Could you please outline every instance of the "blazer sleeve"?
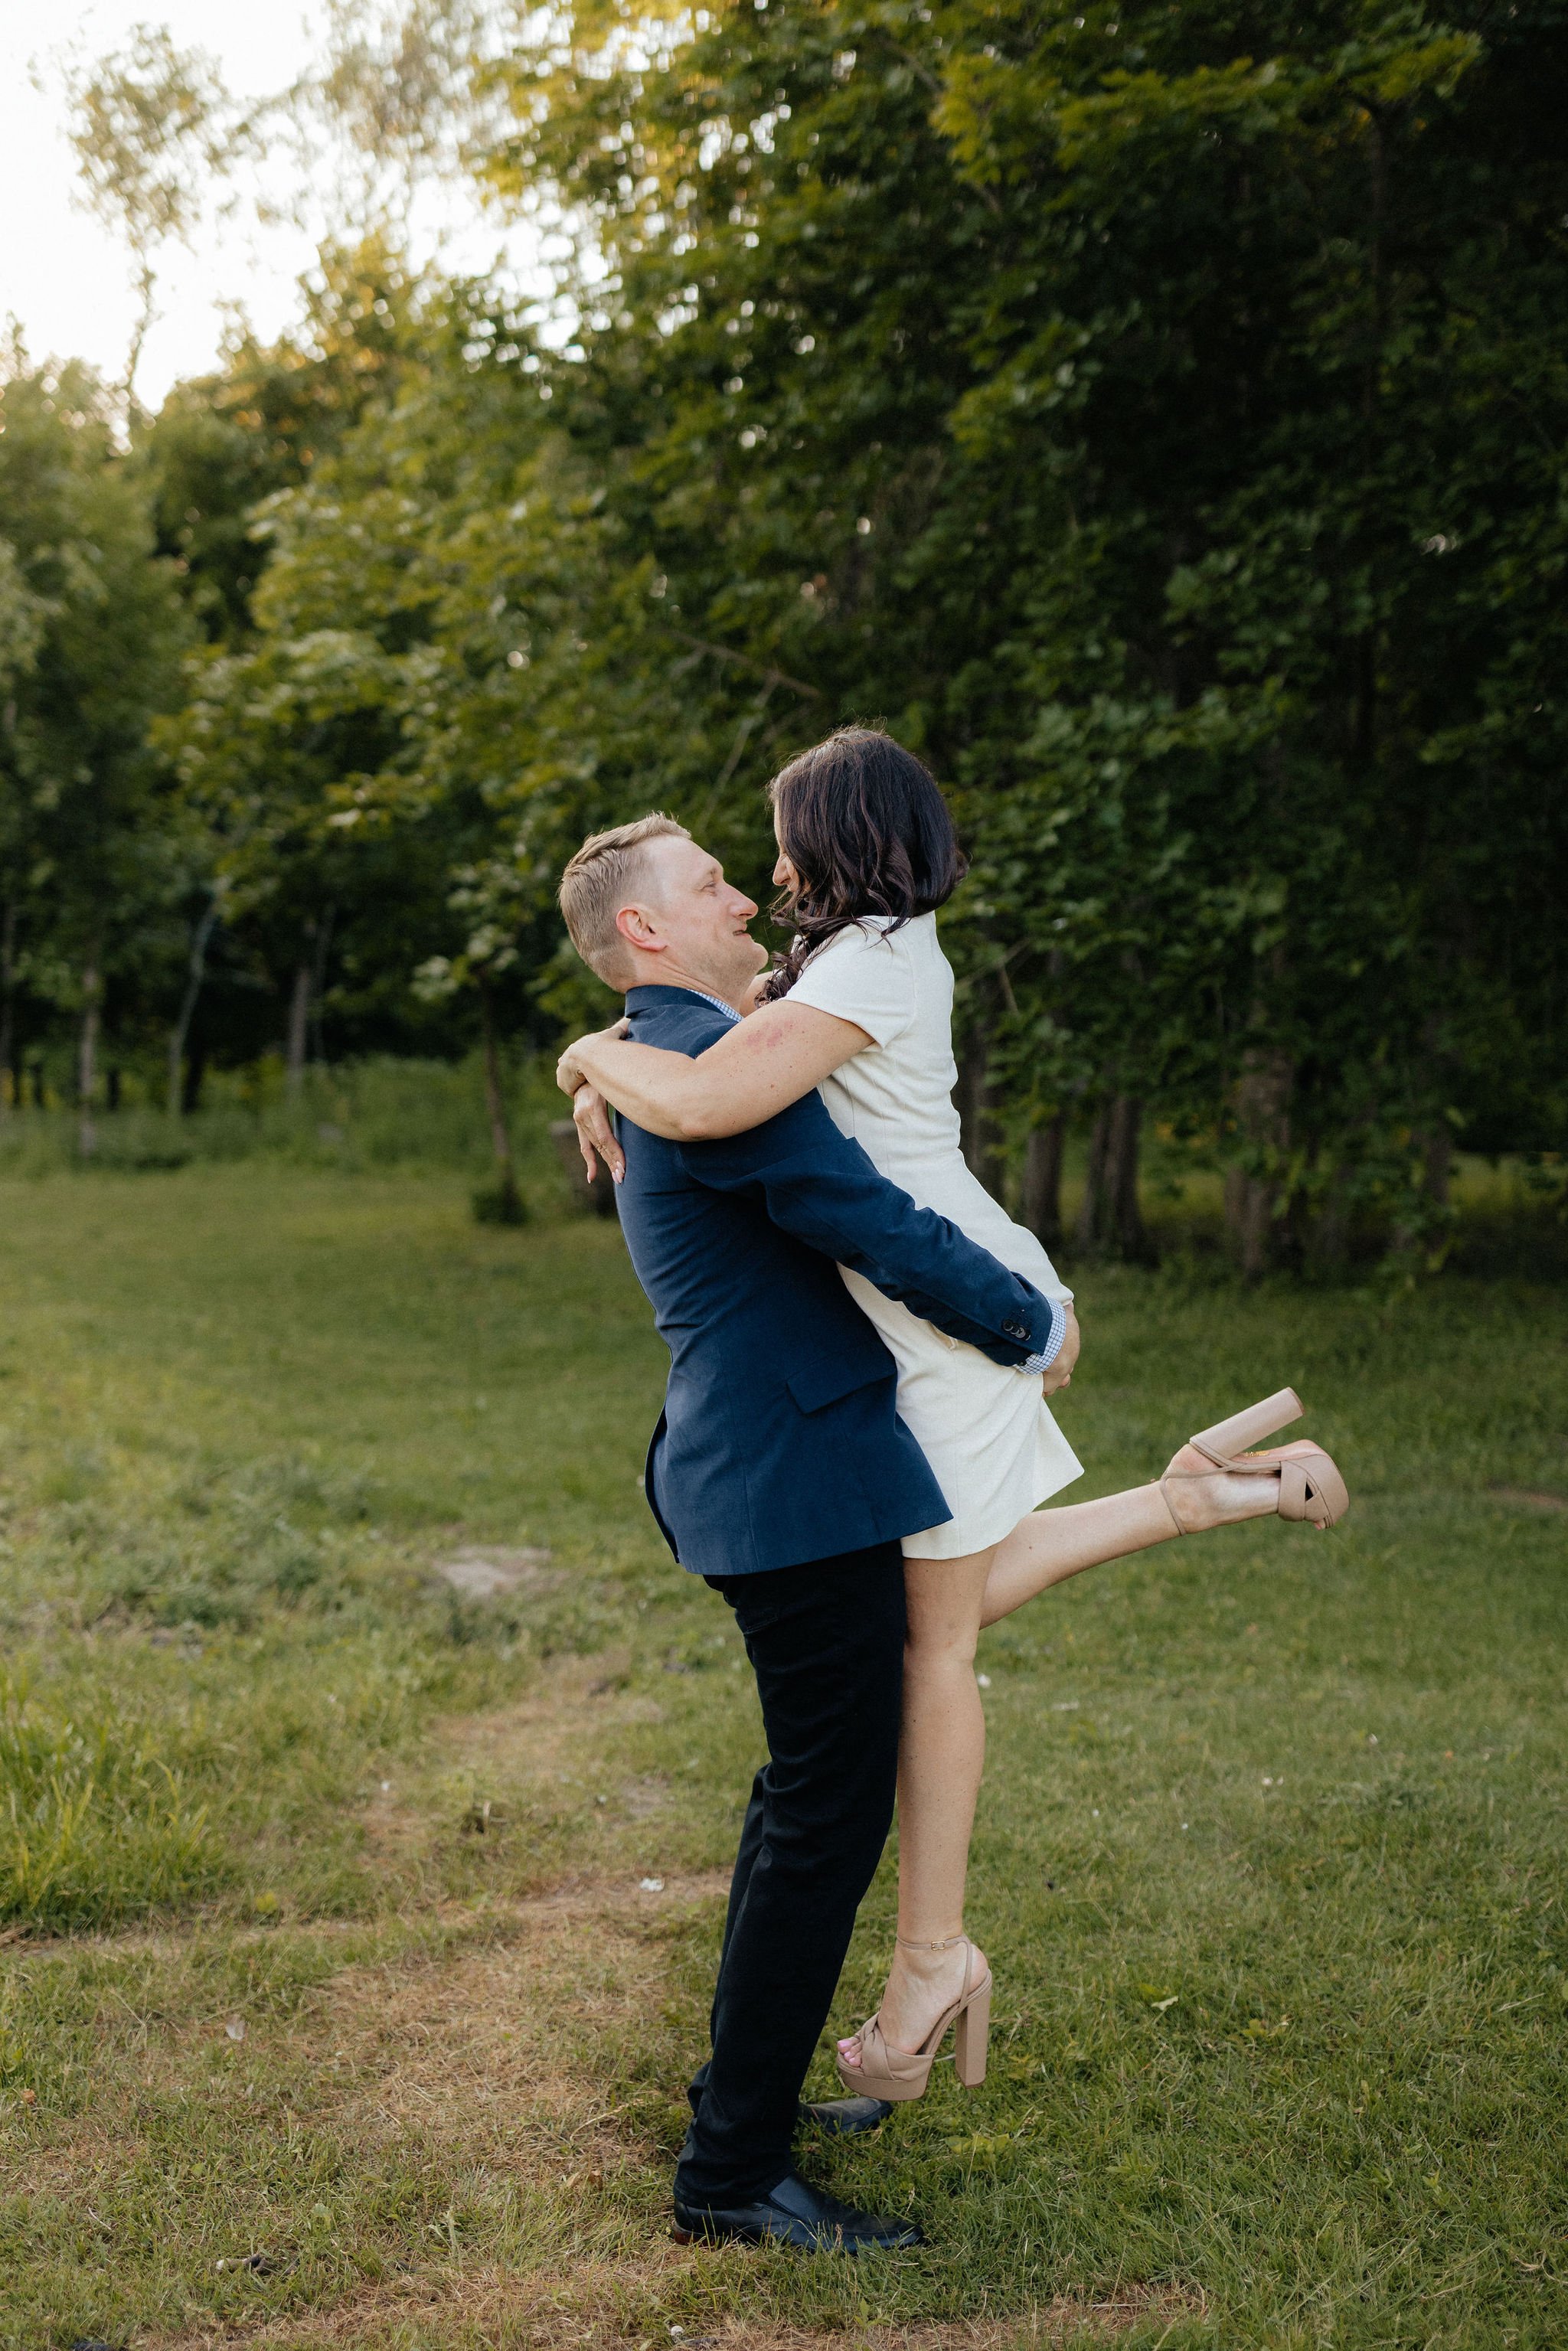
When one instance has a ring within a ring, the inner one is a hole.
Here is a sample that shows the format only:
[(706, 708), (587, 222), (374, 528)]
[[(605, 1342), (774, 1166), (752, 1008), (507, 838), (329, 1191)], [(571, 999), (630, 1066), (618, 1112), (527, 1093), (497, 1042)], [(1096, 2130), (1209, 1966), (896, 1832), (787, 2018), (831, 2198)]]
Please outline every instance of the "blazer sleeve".
[(1057, 1317), (1051, 1301), (937, 1213), (920, 1208), (908, 1195), (880, 1175), (860, 1144), (841, 1134), (814, 1092), (763, 1124), (737, 1136), (680, 1145), (682, 1161), (695, 1179), (711, 1189), (752, 1197), (781, 1229), (863, 1277), (920, 1317), (1006, 1366), (1019, 1367), (1050, 1345)]

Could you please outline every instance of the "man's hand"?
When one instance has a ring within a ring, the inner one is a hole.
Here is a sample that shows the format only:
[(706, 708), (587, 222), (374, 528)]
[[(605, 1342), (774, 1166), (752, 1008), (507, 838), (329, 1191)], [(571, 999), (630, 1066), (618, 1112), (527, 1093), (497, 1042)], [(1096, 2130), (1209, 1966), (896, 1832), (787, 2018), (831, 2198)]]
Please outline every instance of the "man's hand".
[(1081, 1344), (1081, 1333), (1073, 1306), (1069, 1303), (1066, 1307), (1066, 1329), (1061, 1345), (1054, 1360), (1041, 1375), (1043, 1394), (1048, 1397), (1069, 1386), (1077, 1362)]
[(625, 1038), (630, 1023), (623, 1015), (617, 1022), (601, 1032), (591, 1032), (576, 1040), (563, 1050), (558, 1061), (557, 1082), (560, 1090), (570, 1097), (575, 1097), (583, 1086), (591, 1082), (577, 1059), (580, 1050), (589, 1048), (601, 1040)]
[(582, 1083), (574, 1095), (572, 1113), (589, 1182), (593, 1182), (597, 1170), (596, 1155), (601, 1159), (616, 1183), (622, 1181), (625, 1170), (625, 1159), (611, 1125), (605, 1099), (591, 1085)]

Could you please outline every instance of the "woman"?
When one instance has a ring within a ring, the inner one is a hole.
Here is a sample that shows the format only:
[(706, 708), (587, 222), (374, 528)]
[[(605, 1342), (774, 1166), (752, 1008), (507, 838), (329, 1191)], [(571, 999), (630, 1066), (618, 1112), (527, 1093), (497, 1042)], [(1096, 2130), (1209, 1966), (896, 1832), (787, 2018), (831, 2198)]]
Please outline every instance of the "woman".
[(1079, 1341), (1070, 1297), (1036, 1238), (1009, 1218), (965, 1164), (953, 1102), (952, 974), (936, 936), (935, 915), (965, 871), (941, 791), (921, 762), (881, 732), (848, 727), (790, 761), (769, 786), (778, 844), (779, 918), (796, 933), (789, 956), (758, 987), (751, 1014), (696, 1059), (625, 1041), (618, 1027), (579, 1040), (562, 1056), (557, 1078), (573, 1102), (591, 1175), (596, 1151), (619, 1177), (622, 1165), (602, 1102), (659, 1135), (688, 1140), (747, 1131), (817, 1085), (836, 1124), (861, 1143), (880, 1172), (1061, 1304), (1056, 1346), (1037, 1384), (941, 1334), (847, 1269), (842, 1278), (895, 1358), (900, 1415), (925, 1452), (953, 1514), (946, 1523), (904, 1539), (908, 1624), (899, 1781), (899, 1924), (894, 1961), (877, 2016), (839, 2049), (839, 2074), (850, 2090), (896, 2100), (920, 2095), (948, 2025), (956, 2024), (959, 2079), (983, 2079), (991, 1975), (962, 1928), (967, 1861), (984, 1758), (985, 1725), (973, 1665), (978, 1632), (1067, 1575), (1185, 1533), (1274, 1512), (1329, 1525), (1348, 1507), (1342, 1479), (1319, 1447), (1297, 1445), (1231, 1465), (1228, 1454), (1294, 1419), (1301, 1408), (1288, 1392), (1192, 1440), (1156, 1483), (1040, 1515), (1037, 1507), (1082, 1472), (1043, 1399), (1069, 1384)]

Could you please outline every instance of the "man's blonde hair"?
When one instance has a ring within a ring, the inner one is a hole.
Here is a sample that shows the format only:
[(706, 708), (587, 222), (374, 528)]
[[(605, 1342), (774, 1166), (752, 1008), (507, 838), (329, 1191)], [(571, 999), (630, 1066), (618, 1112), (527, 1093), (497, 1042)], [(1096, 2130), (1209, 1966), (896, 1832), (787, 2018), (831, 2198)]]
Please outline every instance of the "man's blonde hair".
[(624, 985), (629, 967), (625, 946), (616, 926), (617, 914), (645, 883), (646, 850), (653, 841), (670, 837), (691, 839), (689, 830), (664, 813), (653, 813), (589, 837), (565, 867), (559, 888), (559, 901), (573, 946), (596, 975), (612, 987)]

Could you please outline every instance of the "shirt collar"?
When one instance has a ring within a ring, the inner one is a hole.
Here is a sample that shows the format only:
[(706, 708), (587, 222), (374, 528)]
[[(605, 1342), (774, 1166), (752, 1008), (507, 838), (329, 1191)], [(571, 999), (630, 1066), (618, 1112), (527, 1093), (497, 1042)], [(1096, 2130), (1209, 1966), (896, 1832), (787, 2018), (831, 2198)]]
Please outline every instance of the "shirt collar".
[(689, 991), (700, 997), (726, 1017), (732, 1025), (737, 1025), (742, 1016), (728, 1003), (699, 989)]
[(681, 996), (696, 998), (707, 1003), (721, 1014), (732, 1025), (737, 1025), (742, 1016), (730, 1004), (702, 990), (694, 987), (644, 984), (628, 992), (626, 1002), (629, 1012), (641, 1009), (649, 999), (663, 996)]

